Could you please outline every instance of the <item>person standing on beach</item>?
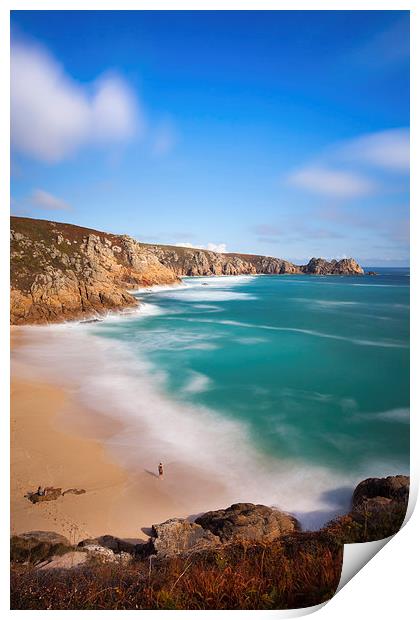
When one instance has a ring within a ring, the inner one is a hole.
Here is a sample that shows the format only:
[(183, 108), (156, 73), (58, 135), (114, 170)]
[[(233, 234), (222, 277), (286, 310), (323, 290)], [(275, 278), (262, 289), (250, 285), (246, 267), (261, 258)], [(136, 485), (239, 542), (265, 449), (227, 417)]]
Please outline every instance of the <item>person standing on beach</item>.
[(164, 470), (162, 462), (160, 462), (158, 466), (158, 469), (159, 479), (163, 479), (164, 474)]

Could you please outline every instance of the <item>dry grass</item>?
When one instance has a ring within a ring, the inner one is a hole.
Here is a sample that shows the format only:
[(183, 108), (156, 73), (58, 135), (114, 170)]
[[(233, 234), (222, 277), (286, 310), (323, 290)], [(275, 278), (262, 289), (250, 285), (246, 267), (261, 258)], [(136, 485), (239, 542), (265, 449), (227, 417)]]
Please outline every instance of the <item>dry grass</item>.
[(343, 543), (354, 543), (382, 539), (398, 532), (405, 517), (406, 502), (393, 502), (386, 506), (362, 504), (348, 515), (338, 518), (317, 532), (296, 532), (268, 544), (232, 543), (223, 547), (165, 559), (150, 558), (133, 560), (129, 565), (91, 563), (72, 570), (39, 571), (34, 563), (43, 555), (43, 548), (37, 549), (37, 559), (30, 558), (31, 564), (17, 557), (13, 557), (11, 583), (11, 609), (286, 609), (307, 607), (326, 601), (334, 595), (341, 575)]
[(217, 550), (163, 560), (153, 559), (133, 562), (127, 566), (115, 564), (90, 565), (78, 570), (64, 571), (39, 571), (34, 567), (13, 564), (11, 609), (281, 609), (311, 606), (327, 600), (333, 596), (340, 578), (342, 563), (342, 547), (327, 535), (309, 533), (289, 536), (269, 544), (233, 544)]

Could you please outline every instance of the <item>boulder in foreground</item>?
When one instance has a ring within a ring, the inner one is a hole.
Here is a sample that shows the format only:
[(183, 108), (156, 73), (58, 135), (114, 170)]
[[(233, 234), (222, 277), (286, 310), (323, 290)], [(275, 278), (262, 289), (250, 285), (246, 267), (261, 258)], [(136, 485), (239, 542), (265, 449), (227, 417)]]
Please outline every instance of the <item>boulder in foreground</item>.
[(364, 501), (370, 499), (380, 497), (395, 501), (408, 502), (410, 480), (409, 476), (400, 475), (383, 478), (369, 478), (358, 484), (353, 494), (352, 503), (354, 509)]
[(72, 549), (70, 541), (64, 536), (52, 531), (31, 531), (12, 536), (10, 546), (11, 561), (37, 563), (43, 561), (56, 555), (60, 555)]
[(284, 535), (289, 534), (300, 529), (298, 522), (294, 517), (284, 512), (262, 505), (257, 505), (250, 503), (236, 503), (225, 509), (207, 512), (197, 518), (195, 522), (219, 537), (222, 542), (237, 540), (259, 542), (270, 542)]
[(174, 518), (159, 524), (152, 525), (152, 536), (150, 540), (150, 549), (151, 553), (161, 556), (173, 556), (188, 552), (198, 551), (203, 549), (220, 545), (220, 539), (212, 533), (196, 523), (192, 523), (184, 519)]

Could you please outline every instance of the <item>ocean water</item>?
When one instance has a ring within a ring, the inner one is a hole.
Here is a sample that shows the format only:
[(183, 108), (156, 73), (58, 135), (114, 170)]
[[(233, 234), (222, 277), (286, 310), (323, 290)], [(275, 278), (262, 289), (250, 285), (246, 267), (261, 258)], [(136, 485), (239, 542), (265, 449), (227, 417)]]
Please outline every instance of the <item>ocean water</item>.
[[(42, 352), (32, 351), (38, 365), (73, 378), (78, 398), (125, 421), (123, 430), (109, 440), (109, 447), (127, 467), (145, 467), (151, 455), (168, 464), (183, 461), (222, 481), (229, 501), (254, 501), (282, 507), (298, 515), (306, 527), (316, 527), (334, 515), (347, 510), (353, 486), (364, 477), (408, 473), (409, 463), (409, 271), (405, 269), (375, 269), (380, 275), (373, 277), (306, 276), (302, 275), (185, 278), (179, 288), (162, 287), (136, 293), (142, 304), (136, 312), (111, 316), (102, 322), (51, 328), (49, 342)], [(147, 443), (146, 453), (138, 448)]]

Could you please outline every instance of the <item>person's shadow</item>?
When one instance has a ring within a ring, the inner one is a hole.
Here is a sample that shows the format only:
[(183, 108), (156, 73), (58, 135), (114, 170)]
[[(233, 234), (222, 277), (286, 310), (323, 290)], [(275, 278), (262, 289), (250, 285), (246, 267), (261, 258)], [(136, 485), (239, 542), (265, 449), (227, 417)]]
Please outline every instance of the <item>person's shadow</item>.
[(158, 474), (150, 470), (144, 469), (145, 473), (146, 473), (156, 478), (159, 478)]

